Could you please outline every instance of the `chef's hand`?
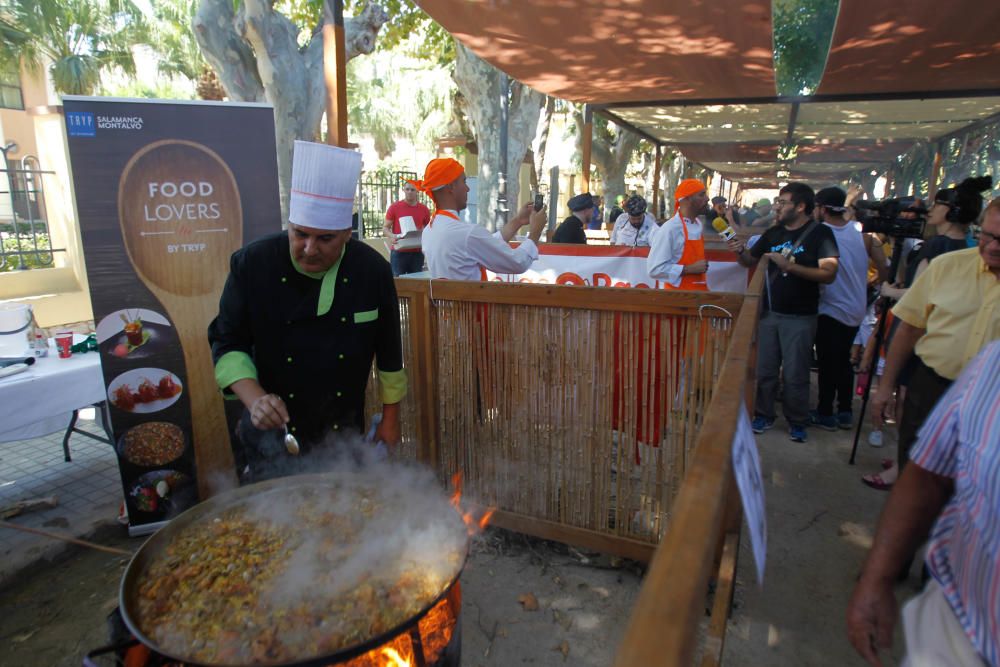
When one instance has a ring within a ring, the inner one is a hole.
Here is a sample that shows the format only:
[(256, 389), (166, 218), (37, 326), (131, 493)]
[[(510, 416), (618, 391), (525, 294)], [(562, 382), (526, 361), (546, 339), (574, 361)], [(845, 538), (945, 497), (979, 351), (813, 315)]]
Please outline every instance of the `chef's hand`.
[(285, 404), (281, 398), (274, 394), (264, 394), (252, 402), (250, 409), (250, 414), (253, 425), (257, 428), (263, 430), (282, 428), (289, 420), (288, 412)]
[(707, 272), (708, 266), (708, 261), (703, 259), (684, 266), (682, 270), (682, 274), (702, 274)]
[(374, 436), (375, 442), (383, 442), (389, 446), (395, 446), (400, 442), (401, 434), (399, 420), (399, 404), (383, 404), (382, 419), (376, 428)]
[(547, 212), (544, 206), (538, 211), (534, 211), (532, 204), (529, 216), (529, 237), (533, 242), (538, 243), (547, 223)]

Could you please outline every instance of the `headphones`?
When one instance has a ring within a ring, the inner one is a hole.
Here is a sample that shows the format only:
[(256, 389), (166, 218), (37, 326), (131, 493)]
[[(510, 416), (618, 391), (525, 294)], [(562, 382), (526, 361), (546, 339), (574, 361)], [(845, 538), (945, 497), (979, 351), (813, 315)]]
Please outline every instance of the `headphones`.
[(962, 208), (957, 198), (958, 190), (953, 188), (948, 188), (937, 193), (935, 197), (935, 203), (941, 203), (946, 205), (949, 209), (945, 217), (945, 221), (953, 223), (962, 223)]

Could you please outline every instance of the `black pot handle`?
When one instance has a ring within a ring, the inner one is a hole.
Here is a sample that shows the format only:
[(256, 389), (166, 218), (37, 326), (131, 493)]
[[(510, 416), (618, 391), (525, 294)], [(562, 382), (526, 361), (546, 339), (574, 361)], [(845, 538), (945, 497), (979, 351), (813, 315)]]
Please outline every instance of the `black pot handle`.
[(111, 653), (118, 653), (139, 644), (138, 640), (134, 639), (129, 639), (118, 643), (107, 645), (93, 650), (85, 655), (82, 662), (82, 667), (101, 667), (98, 663), (94, 662), (94, 658)]

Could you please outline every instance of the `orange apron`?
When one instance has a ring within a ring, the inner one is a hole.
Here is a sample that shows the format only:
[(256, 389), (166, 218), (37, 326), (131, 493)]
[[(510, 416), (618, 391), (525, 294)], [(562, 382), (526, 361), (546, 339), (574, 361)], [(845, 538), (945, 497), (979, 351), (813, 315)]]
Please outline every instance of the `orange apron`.
[[(693, 241), (689, 239), (687, 225), (681, 216), (681, 224), (685, 240), (684, 249), (678, 264), (686, 266), (706, 259), (703, 237)], [(699, 274), (685, 274), (681, 276), (681, 283), (677, 289), (707, 291), (707, 273)]]
[[(663, 433), (664, 421), (660, 401), (669, 400), (678, 391), (680, 378), (665, 378), (660, 368), (660, 352), (661, 322), (659, 318), (649, 322), (648, 343), (638, 330), (633, 334), (632, 349), (637, 351), (637, 359), (627, 360), (621, 358), (619, 338), (621, 314), (616, 314), (614, 325), (615, 344), (614, 363), (615, 374), (612, 392), (612, 428), (618, 430), (624, 421), (622, 396), (625, 380), (624, 374), (628, 366), (636, 365), (635, 383), (638, 393), (636, 397), (636, 430), (635, 463), (640, 465), (639, 442), (658, 448)], [(703, 239), (691, 240), (688, 234), (687, 225), (681, 217), (681, 222), (685, 240), (684, 250), (678, 264), (689, 265), (706, 258)], [(665, 323), (674, 329), (674, 339), (678, 341), (672, 352), (675, 357), (674, 369), (681, 369), (681, 360), (690, 355), (685, 335), (680, 331), (683, 324), (680, 318), (667, 318)], [(676, 288), (668, 284), (664, 285), (665, 289), (708, 291), (706, 274), (682, 274), (680, 285)], [(641, 360), (651, 356), (652, 388), (650, 392), (642, 381)], [(642, 409), (643, 398), (652, 407), (651, 414), (644, 415)], [(701, 331), (699, 355), (705, 344), (705, 332)], [(643, 396), (643, 391), (647, 391), (651, 395)]]

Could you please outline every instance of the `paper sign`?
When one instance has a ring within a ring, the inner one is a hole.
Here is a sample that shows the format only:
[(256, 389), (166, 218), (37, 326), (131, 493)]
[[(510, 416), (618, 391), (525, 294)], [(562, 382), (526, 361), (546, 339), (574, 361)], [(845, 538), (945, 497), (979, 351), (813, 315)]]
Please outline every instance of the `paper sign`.
[(767, 533), (765, 503), (761, 467), (756, 443), (745, 406), (741, 403), (736, 432), (732, 446), (733, 469), (741, 496), (757, 570), (758, 582), (762, 586), (765, 566), (767, 543)]
[(416, 222), (412, 216), (402, 216), (399, 218), (400, 236), (405, 236), (413, 233), (417, 231)]

